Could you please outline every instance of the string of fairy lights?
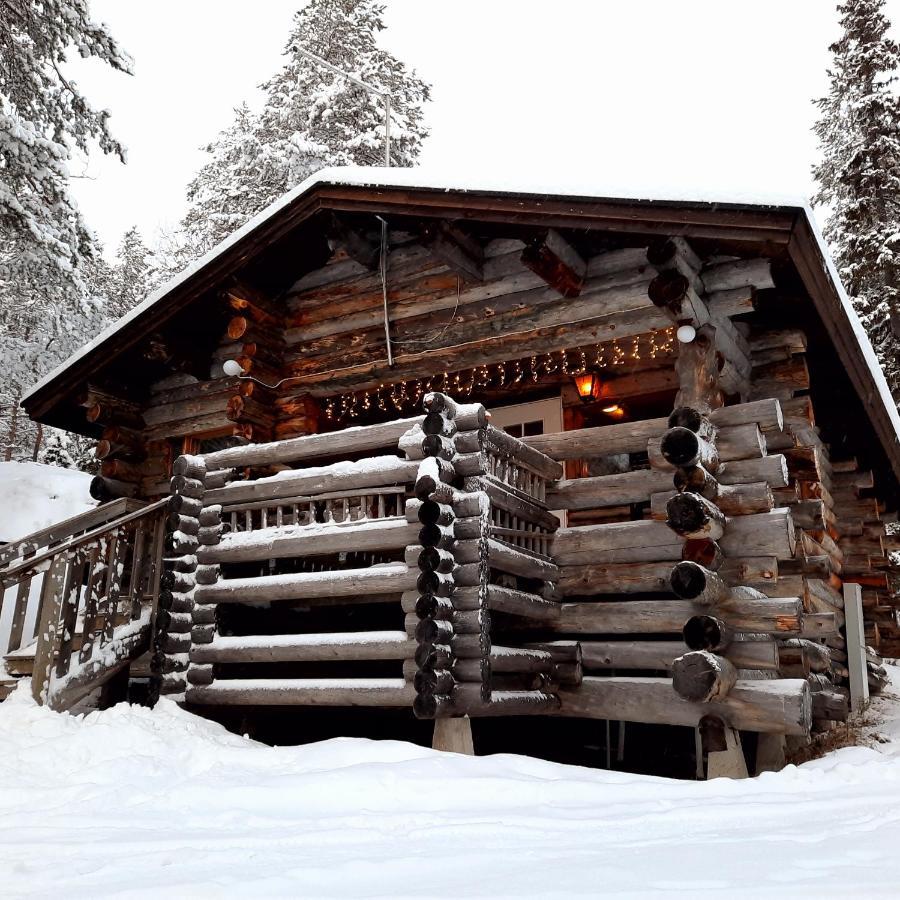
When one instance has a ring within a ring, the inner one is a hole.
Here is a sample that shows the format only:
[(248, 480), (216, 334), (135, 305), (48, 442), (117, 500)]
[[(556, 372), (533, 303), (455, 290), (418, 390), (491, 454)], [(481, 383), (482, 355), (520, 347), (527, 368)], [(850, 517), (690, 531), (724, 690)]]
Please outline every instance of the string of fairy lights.
[(625, 339), (599, 343), (591, 347), (550, 352), (527, 357), (514, 361), (483, 365), (454, 372), (445, 371), (431, 376), (380, 385), (376, 388), (348, 393), (326, 400), (323, 405), (326, 418), (335, 421), (358, 418), (376, 410), (388, 412), (403, 412), (420, 409), (422, 396), (433, 391), (441, 391), (457, 398), (466, 398), (478, 391), (510, 389), (518, 385), (537, 384), (546, 379), (562, 376), (574, 377), (594, 369), (606, 369), (671, 353), (675, 343), (675, 328), (667, 328)]

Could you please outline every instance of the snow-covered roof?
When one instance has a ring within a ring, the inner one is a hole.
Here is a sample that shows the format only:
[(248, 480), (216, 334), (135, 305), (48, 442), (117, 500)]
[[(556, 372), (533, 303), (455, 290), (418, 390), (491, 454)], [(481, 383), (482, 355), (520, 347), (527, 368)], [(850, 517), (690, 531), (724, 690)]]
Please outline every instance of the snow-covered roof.
[(535, 172), (527, 175), (477, 174), (458, 169), (428, 168), (339, 167), (322, 169), (271, 204), (205, 255), (192, 264), (36, 384), (24, 397), (26, 403), (61, 374), (95, 352), (97, 348), (128, 328), (175, 290), (300, 198), (318, 188), (340, 186), (379, 189), (414, 189), (427, 191), (565, 199), (584, 201), (696, 206), (727, 209), (791, 210), (804, 216), (814, 236), (851, 332), (871, 377), (880, 403), (896, 435), (900, 435), (900, 418), (868, 337), (843, 287), (807, 200), (801, 196), (741, 190), (727, 190), (677, 183), (655, 182), (645, 179), (630, 183), (617, 175), (611, 182), (598, 178), (567, 178), (556, 169), (547, 177)]
[(67, 369), (92, 353), (97, 347), (124, 330), (166, 296), (282, 210), (302, 196), (320, 186), (347, 186), (385, 188), (415, 188), (425, 190), (576, 198), (580, 199), (743, 206), (805, 208), (812, 222), (812, 215), (802, 197), (772, 194), (764, 196), (737, 191), (724, 194), (699, 187), (690, 189), (644, 182), (629, 185), (620, 179), (604, 184), (601, 180), (566, 179), (556, 173), (551, 178), (512, 176), (486, 176), (452, 170), (421, 167), (412, 168), (354, 167), (324, 167), (268, 206), (206, 254), (195, 261), (40, 380), (24, 395), (26, 401)]

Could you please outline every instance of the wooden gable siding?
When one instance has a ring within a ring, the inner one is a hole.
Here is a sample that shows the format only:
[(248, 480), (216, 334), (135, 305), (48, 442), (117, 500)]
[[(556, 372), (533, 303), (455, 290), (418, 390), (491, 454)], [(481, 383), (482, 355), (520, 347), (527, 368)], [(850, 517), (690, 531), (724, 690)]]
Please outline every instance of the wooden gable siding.
[[(388, 277), (388, 296), (395, 365), (387, 366), (380, 278), (363, 272), (348, 280), (343, 262), (337, 261), (311, 276), (312, 285), (302, 279), (288, 301), (285, 374), (297, 377), (292, 390), (318, 396), (373, 387), (384, 381), (396, 381), (588, 344), (666, 328), (672, 321), (649, 300), (647, 288), (657, 271), (647, 262), (646, 248), (634, 248), (597, 255), (588, 261), (587, 277), (579, 296), (567, 299), (522, 263), (522, 242), (497, 239), (485, 247), (484, 281), (466, 284), (446, 266), (437, 265), (415, 246), (392, 253)], [(324, 281), (331, 268), (337, 281)]]

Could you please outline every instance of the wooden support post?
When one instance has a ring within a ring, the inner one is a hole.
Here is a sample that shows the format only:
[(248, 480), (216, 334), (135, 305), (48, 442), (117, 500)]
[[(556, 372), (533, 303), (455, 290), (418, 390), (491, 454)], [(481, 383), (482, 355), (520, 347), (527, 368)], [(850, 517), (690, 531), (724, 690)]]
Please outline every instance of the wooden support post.
[(852, 710), (858, 714), (865, 708), (869, 699), (869, 691), (862, 607), (862, 592), (859, 584), (844, 582), (843, 589), (847, 659), (849, 674)]
[(474, 756), (474, 749), (471, 723), (471, 719), (467, 716), (455, 718), (439, 718), (434, 720), (434, 732), (432, 744), (432, 749)]
[(700, 724), (700, 731), (706, 753), (706, 780), (722, 777), (736, 779), (749, 777), (746, 761), (744, 756), (739, 732), (723, 721), (714, 717), (704, 717)]
[(758, 737), (755, 772), (756, 776), (766, 771), (777, 772), (785, 767), (785, 736), (781, 734), (767, 733), (760, 733)]

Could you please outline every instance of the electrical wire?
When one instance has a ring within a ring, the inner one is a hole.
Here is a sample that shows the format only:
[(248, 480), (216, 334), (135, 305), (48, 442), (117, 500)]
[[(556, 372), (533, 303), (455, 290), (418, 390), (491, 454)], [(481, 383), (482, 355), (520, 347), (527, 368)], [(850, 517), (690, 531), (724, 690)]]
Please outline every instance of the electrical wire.
[(387, 222), (382, 216), (377, 216), (381, 223), (380, 269), (383, 301), (384, 328), (387, 353), (387, 361), (389, 368), (394, 366), (390, 330), (388, 303), (387, 274), (388, 248), (388, 227)]
[(430, 335), (423, 338), (411, 339), (400, 341), (395, 341), (396, 345), (401, 346), (427, 344), (431, 344), (443, 337), (443, 336), (453, 323), (459, 308), (461, 300), (461, 279), (457, 275), (457, 289), (456, 302), (453, 310), (446, 324), (440, 329), (435, 331)]

